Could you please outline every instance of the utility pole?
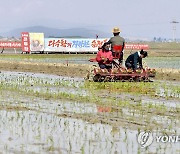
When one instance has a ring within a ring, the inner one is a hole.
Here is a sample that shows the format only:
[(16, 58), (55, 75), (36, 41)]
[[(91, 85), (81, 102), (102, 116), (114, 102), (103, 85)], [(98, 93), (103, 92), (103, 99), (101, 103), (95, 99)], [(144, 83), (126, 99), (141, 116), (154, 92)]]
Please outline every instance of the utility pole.
[(170, 24), (171, 22), (173, 26), (172, 31), (173, 29), (173, 41), (176, 41), (176, 24), (180, 23), (179, 22), (175, 20), (171, 21)]

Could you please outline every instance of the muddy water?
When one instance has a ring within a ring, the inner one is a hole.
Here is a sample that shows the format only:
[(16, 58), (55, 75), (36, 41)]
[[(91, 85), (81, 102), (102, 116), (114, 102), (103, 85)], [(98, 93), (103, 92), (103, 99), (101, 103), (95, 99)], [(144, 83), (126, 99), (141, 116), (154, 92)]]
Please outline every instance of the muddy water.
[[(0, 139), (1, 143), (0, 146), (0, 150), (8, 153), (13, 152), (17, 153), (21, 151), (30, 152), (42, 153), (46, 152), (61, 153), (83, 153), (83, 151), (86, 153), (113, 153), (117, 152), (122, 153), (126, 153), (128, 152), (133, 153), (138, 150), (136, 139), (136, 132), (127, 130), (125, 135), (125, 131), (123, 128), (113, 128), (108, 125), (96, 124), (92, 125), (80, 120), (65, 118), (58, 117), (52, 114), (39, 113), (31, 111), (19, 111), (15, 112), (9, 111), (0, 111), (1, 119), (1, 127)], [(114, 133), (113, 129), (116, 129)]]
[[(82, 87), (85, 81), (81, 78), (62, 77), (54, 75), (14, 72), (3, 72), (0, 74), (2, 86), (14, 87), (11, 89), (0, 90), (0, 151), (7, 153), (22, 153), (20, 152), (30, 153), (100, 153), (104, 154), (115, 153), (178, 153), (180, 149), (178, 143), (158, 143), (154, 141), (147, 149), (141, 148), (137, 141), (138, 129), (143, 130), (151, 127), (146, 127), (148, 122), (150, 126), (150, 122), (154, 123), (154, 120), (159, 126), (158, 130), (156, 126), (152, 131), (154, 135), (161, 133), (162, 129), (171, 134), (175, 133), (180, 134), (180, 122), (178, 117), (173, 117), (172, 112), (166, 115), (156, 114), (149, 116), (148, 114), (124, 107), (121, 111), (118, 107), (114, 112), (110, 106), (104, 108), (100, 105), (92, 102), (79, 102), (79, 100), (63, 99), (57, 99), (49, 97), (37, 97), (33, 95), (37, 92), (46, 93), (66, 92), (74, 95), (91, 96), (91, 91)], [(125, 93), (119, 94), (111, 92), (107, 97), (111, 96), (117, 99), (124, 99), (131, 100), (131, 103), (139, 103), (152, 105), (152, 103), (165, 106), (170, 110), (179, 109), (179, 101), (178, 96), (169, 100), (162, 96), (160, 98), (156, 98), (145, 96), (137, 96)], [(137, 125), (137, 121), (143, 122), (142, 125)], [(117, 122), (110, 122), (115, 120)], [(29, 91), (33, 94), (28, 93)]]
[(139, 132), (120, 127), (113, 127), (109, 125), (99, 124), (91, 124), (84, 121), (71, 118), (65, 118), (54, 115), (56, 114), (31, 111), (8, 111), (0, 110), (0, 118), (1, 122), (0, 127), (0, 151), (8, 153), (17, 153), (21, 152), (30, 153), (34, 152), (37, 153), (92, 153), (100, 153), (104, 154), (115, 153), (138, 153), (138, 151), (143, 153), (145, 152), (150, 153), (154, 152), (168, 153), (166, 152), (176, 153), (178, 149), (177, 143), (171, 144), (158, 144), (154, 142), (147, 150), (143, 149), (139, 147), (137, 141), (136, 137)]
[[(36, 58), (35, 56), (31, 58), (18, 57), (12, 56), (8, 57), (0, 57), (0, 60), (13, 61), (17, 61), (32, 62), (37, 63), (35, 62), (42, 63), (58, 63), (81, 64), (94, 64), (90, 62), (89, 61), (90, 58), (94, 58), (96, 57), (96, 53), (95, 55), (80, 55), (72, 56), (74, 55), (65, 56), (65, 57), (61, 55), (61, 56), (59, 55), (51, 57), (49, 55), (47, 56), (44, 55), (43, 57), (37, 56)], [(150, 68), (168, 68), (179, 69), (180, 67), (180, 58), (178, 57), (149, 57), (143, 60)], [(126, 55), (124, 59), (128, 58), (127, 57), (127, 55)]]

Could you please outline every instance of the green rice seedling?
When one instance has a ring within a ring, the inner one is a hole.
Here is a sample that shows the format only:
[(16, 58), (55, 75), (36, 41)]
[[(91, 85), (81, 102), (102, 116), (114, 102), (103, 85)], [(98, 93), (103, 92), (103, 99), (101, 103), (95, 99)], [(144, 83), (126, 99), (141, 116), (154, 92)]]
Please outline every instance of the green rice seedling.
[(81, 150), (81, 154), (85, 154), (84, 145), (83, 145), (80, 150)]

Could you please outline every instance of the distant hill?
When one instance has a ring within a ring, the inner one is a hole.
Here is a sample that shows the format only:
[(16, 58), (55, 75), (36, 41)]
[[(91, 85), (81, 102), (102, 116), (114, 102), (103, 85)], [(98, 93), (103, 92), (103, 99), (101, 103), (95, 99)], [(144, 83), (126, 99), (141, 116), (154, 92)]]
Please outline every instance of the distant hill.
[(30, 27), (15, 29), (4, 33), (0, 33), (1, 36), (6, 37), (14, 37), (18, 38), (21, 37), (21, 32), (41, 32), (45, 34), (45, 37), (76, 37), (94, 38), (96, 37), (96, 33), (97, 35), (98, 33), (99, 37), (108, 37), (109, 33), (108, 33), (101, 31), (89, 29), (83, 28), (79, 28), (61, 29), (52, 28), (40, 26), (33, 26), (35, 27)]

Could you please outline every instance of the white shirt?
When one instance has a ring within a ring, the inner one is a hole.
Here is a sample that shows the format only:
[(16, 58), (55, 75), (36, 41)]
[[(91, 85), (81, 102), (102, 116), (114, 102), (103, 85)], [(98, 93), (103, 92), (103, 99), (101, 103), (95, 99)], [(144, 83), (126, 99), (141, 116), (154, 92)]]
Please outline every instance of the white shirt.
[(138, 54), (140, 58), (141, 53), (140, 55), (140, 51), (138, 51)]

